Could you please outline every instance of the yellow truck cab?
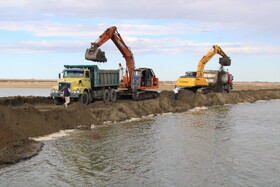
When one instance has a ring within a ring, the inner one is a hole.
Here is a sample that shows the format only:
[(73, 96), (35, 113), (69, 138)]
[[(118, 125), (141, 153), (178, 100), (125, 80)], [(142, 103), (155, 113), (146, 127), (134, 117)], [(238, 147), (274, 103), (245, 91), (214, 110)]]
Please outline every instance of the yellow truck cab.
[(64, 65), (65, 68), (62, 73), (61, 73), (57, 82), (57, 86), (53, 87), (50, 94), (53, 98), (56, 104), (63, 104), (63, 91), (65, 87), (69, 86), (71, 91), (70, 94), (70, 98), (73, 100), (77, 100), (83, 104), (88, 104), (95, 99), (103, 99), (104, 102), (115, 101), (117, 96), (116, 90), (119, 86), (119, 70), (100, 70), (97, 65)]

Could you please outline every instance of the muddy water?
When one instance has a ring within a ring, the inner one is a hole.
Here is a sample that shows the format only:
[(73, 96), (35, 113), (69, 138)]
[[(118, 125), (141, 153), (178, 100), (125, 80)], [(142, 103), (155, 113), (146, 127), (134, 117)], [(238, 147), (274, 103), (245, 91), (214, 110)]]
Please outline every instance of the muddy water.
[(50, 96), (50, 91), (52, 91), (48, 88), (0, 88), (0, 97), (18, 96)]
[(73, 186), (159, 186), (163, 187), (180, 186), (278, 186), (280, 182), (280, 118), (279, 114), (280, 106), (280, 100), (262, 102), (194, 109), (184, 113), (163, 115), (136, 122), (122, 123), (97, 127), (90, 131), (76, 131), (67, 136), (53, 140), (46, 141), (42, 152), (37, 156), (14, 165), (0, 166), (0, 186)]

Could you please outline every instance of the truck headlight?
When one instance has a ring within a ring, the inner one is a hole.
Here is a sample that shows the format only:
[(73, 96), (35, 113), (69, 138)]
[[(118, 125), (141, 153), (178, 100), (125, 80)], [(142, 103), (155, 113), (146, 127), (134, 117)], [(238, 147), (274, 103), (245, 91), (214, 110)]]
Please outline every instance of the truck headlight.
[(78, 94), (79, 92), (79, 90), (74, 90), (74, 93)]

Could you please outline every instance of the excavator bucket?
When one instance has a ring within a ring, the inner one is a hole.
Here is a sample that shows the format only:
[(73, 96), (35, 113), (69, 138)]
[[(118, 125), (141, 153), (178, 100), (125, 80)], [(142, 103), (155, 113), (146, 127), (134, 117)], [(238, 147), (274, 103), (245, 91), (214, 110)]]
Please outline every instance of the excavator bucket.
[(225, 56), (221, 58), (219, 58), (219, 63), (223, 66), (230, 66), (231, 64), (231, 59), (229, 57)]
[(107, 62), (107, 59), (105, 55), (105, 52), (104, 52), (97, 48), (88, 48), (86, 51), (85, 55), (85, 59), (88, 60), (94, 61), (97, 62)]

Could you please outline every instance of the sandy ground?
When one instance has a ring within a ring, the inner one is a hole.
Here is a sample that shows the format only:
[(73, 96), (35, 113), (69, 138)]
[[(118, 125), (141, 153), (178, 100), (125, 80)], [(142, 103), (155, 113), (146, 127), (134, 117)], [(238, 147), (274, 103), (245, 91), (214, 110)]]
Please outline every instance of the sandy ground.
[(51, 88), (51, 87), (56, 85), (56, 80), (40, 79), (0, 79), (0, 88)]
[[(97, 125), (101, 124), (106, 121), (121, 121), (133, 118), (137, 118), (153, 114), (155, 115), (170, 112), (181, 112), (196, 107), (229, 104), (234, 104), (244, 102), (253, 102), (260, 100), (280, 99), (280, 85), (276, 83), (247, 83), (237, 84), (236, 82), (234, 91), (230, 93), (222, 93), (196, 94), (187, 90), (180, 90), (178, 100), (174, 100), (174, 93), (171, 91), (162, 91), (159, 98), (141, 101), (123, 100), (119, 100), (113, 103), (104, 103), (101, 101), (96, 101), (86, 106), (75, 102), (71, 103), (67, 109), (62, 106), (57, 106), (53, 104), (53, 100), (49, 97), (16, 97), (0, 98), (0, 164), (13, 163), (29, 158), (39, 153), (44, 143), (34, 141), (29, 137), (36, 137), (45, 135), (56, 132), (60, 130), (80, 128), (89, 129), (92, 124)], [(171, 90), (174, 86), (174, 82), (163, 82), (159, 90)]]

